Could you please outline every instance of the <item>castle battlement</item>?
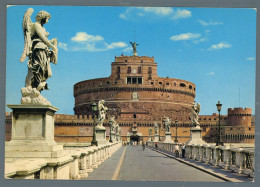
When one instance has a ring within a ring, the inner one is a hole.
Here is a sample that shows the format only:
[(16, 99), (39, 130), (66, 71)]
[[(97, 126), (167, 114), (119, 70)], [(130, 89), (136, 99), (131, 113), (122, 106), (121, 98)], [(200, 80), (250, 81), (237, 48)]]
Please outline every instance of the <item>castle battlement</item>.
[(241, 108), (229, 108), (228, 111), (228, 115), (231, 116), (251, 116), (252, 114), (252, 109), (250, 108), (243, 108), (245, 109)]

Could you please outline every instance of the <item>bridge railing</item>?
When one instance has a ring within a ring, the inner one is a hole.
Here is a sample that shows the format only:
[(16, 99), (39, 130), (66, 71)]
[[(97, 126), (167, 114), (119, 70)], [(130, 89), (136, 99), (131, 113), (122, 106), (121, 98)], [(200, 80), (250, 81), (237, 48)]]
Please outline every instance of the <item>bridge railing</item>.
[(110, 143), (98, 146), (82, 146), (76, 145), (64, 146), (64, 156), (57, 158), (28, 158), (6, 159), (5, 162), (5, 178), (14, 179), (79, 179), (83, 179), (87, 177), (89, 172), (91, 172), (96, 168), (104, 161), (108, 158), (117, 150), (121, 147), (121, 142), (117, 142), (113, 143)]
[[(185, 145), (185, 155), (182, 155), (182, 148), (185, 144), (175, 143), (151, 142), (146, 142), (148, 146), (156, 148), (160, 150), (166, 151), (170, 153), (175, 154), (175, 156), (183, 157), (199, 161), (210, 164), (214, 166), (218, 166), (224, 169), (233, 171), (234, 172), (247, 175), (254, 178), (254, 165), (255, 161), (254, 154), (254, 147), (247, 147), (241, 148), (236, 145), (232, 146), (232, 144), (227, 146), (217, 146), (213, 144), (206, 144), (200, 145), (202, 144), (194, 145), (196, 144), (189, 145)], [(177, 154), (178, 151), (178, 156)]]

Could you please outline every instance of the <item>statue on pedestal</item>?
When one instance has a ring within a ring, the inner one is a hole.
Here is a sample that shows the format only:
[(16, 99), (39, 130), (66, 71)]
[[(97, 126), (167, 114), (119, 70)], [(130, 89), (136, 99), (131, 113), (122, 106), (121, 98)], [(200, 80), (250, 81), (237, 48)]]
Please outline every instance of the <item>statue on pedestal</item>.
[(105, 106), (104, 105), (105, 101), (104, 100), (100, 100), (98, 103), (98, 122), (97, 126), (99, 127), (103, 127), (103, 123), (106, 118), (106, 111), (109, 109)]
[(36, 18), (36, 22), (34, 24), (31, 20), (31, 16), (33, 12), (33, 8), (28, 8), (24, 15), (23, 21), (24, 43), (24, 49), (19, 62), (24, 62), (28, 56), (28, 63), (27, 61), (28, 69), (28, 73), (25, 82), (25, 86), (22, 90), (22, 97), (21, 104), (51, 104), (45, 98), (40, 95), (40, 93), (43, 89), (48, 90), (47, 79), (52, 76), (52, 73), (50, 63), (57, 64), (57, 57), (58, 51), (56, 38), (49, 40), (48, 38), (49, 34), (43, 26), (48, 22), (51, 16), (48, 12), (44, 11), (40, 11), (35, 18)]
[(115, 117), (113, 117), (115, 116), (111, 117), (109, 123), (111, 127), (111, 131), (115, 132), (114, 131), (116, 126), (117, 126), (117, 122), (115, 121)]
[(198, 121), (199, 118), (198, 115), (200, 111), (200, 105), (201, 104), (197, 103), (197, 106), (195, 102), (194, 102), (192, 106), (191, 107), (191, 114), (190, 116), (193, 128), (194, 127), (200, 127), (200, 125)]
[(132, 45), (133, 51), (133, 55), (136, 56), (137, 56), (137, 48), (136, 47), (140, 44), (136, 44), (136, 42), (132, 43), (132, 42), (129, 43)]
[(154, 128), (155, 134), (158, 134), (158, 125), (156, 121), (154, 123)]
[(170, 132), (171, 121), (169, 117), (166, 117), (165, 122), (165, 132)]
[(150, 137), (152, 134), (152, 128), (149, 128), (148, 132)]

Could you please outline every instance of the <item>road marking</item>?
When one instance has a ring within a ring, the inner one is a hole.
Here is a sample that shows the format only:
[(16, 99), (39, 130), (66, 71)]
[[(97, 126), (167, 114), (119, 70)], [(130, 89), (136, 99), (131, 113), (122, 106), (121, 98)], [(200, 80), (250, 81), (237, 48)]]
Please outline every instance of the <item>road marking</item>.
[(126, 145), (123, 153), (118, 164), (114, 173), (111, 179), (112, 180), (117, 180), (118, 175), (122, 165), (123, 161), (126, 151), (127, 146)]

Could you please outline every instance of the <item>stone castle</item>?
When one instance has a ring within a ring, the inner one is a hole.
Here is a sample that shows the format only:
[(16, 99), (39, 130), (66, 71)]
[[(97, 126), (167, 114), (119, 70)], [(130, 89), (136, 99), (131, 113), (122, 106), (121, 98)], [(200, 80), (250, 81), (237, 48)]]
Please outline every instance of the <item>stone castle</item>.
[[(105, 105), (109, 108), (106, 121), (104, 125), (107, 131), (107, 139), (109, 139), (110, 129), (108, 122), (110, 117), (114, 116), (121, 129), (122, 141), (147, 141), (149, 137), (148, 129), (153, 127), (155, 120), (159, 125), (159, 135), (162, 141), (165, 135), (164, 120), (167, 116), (172, 119), (171, 126), (172, 139), (174, 140), (176, 132), (176, 125), (175, 120), (177, 120), (177, 137), (179, 142), (187, 142), (190, 138), (190, 130), (191, 126), (190, 115), (190, 111), (196, 95), (196, 85), (189, 81), (173, 78), (162, 78), (157, 75), (157, 64), (154, 60), (154, 57), (140, 56), (126, 56), (122, 55), (115, 58), (115, 62), (112, 62), (111, 67), (112, 71), (110, 77), (82, 81), (75, 84), (74, 89), (75, 105), (74, 109), (75, 115), (55, 114), (55, 140), (62, 142), (89, 142), (92, 140), (93, 128), (93, 113), (91, 109), (92, 103), (101, 100), (105, 100)], [(253, 143), (255, 130), (254, 117), (250, 108), (235, 108), (233, 109), (228, 109), (228, 115), (221, 116), (222, 133), (224, 142), (237, 143), (241, 142), (248, 143)], [(205, 141), (210, 142), (215, 142), (218, 122), (218, 114), (200, 115), (199, 120), (202, 130), (202, 136)], [(7, 114), (6, 119), (6, 140), (10, 140), (11, 126), (11, 114)]]

